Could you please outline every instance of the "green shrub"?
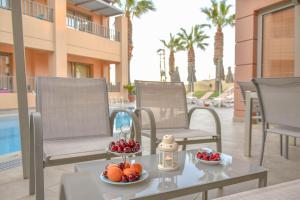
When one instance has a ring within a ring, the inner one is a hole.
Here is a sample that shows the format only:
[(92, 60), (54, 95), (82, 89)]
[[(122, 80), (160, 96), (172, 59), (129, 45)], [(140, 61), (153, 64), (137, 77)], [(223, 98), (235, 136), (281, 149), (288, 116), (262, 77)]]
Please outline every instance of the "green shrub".
[(211, 99), (215, 98), (219, 96), (219, 92), (216, 92), (216, 91), (208, 98)]
[(207, 92), (205, 91), (195, 91), (194, 94), (195, 97), (200, 98), (203, 96), (205, 96), (203, 95)]

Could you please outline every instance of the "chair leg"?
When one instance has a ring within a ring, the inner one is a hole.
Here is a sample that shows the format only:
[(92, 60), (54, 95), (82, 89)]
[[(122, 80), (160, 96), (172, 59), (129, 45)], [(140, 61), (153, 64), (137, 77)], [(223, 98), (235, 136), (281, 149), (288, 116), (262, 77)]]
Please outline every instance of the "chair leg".
[(289, 136), (286, 135), (285, 138), (285, 155), (284, 155), (287, 160), (289, 156), (289, 154), (288, 156), (289, 152)]
[(217, 138), (216, 147), (217, 145), (217, 150), (218, 152), (222, 152), (222, 148), (221, 139), (220, 137)]
[(294, 139), (294, 146), (298, 145), (296, 143), (297, 138), (295, 136)]
[(187, 138), (184, 138), (183, 141), (184, 141), (182, 145), (182, 150), (185, 151), (186, 149), (187, 144), (186, 146), (186, 144)]
[(35, 171), (36, 176), (35, 179), (36, 177), (35, 183), (36, 181), (36, 199), (39, 200), (44, 200), (44, 174), (43, 161), (41, 160), (36, 159), (35, 166), (36, 166)]
[(34, 154), (35, 156), (34, 145), (34, 132), (33, 121), (33, 117), (31, 114), (30, 119), (30, 165), (29, 182), (29, 194), (31, 195), (35, 194), (35, 161)]
[(283, 137), (281, 133), (280, 135), (280, 154), (282, 157), (283, 153)]
[(36, 134), (35, 137), (35, 177), (36, 189), (35, 187), (36, 193), (36, 199), (39, 200), (44, 200), (44, 168), (43, 149), (43, 143), (41, 134)]
[(261, 151), (260, 164), (262, 166), (264, 154), (265, 149), (265, 145), (267, 134), (267, 133), (264, 129), (263, 127), (263, 134), (262, 147)]
[(154, 139), (150, 137), (150, 154), (156, 154), (157, 143), (156, 139)]

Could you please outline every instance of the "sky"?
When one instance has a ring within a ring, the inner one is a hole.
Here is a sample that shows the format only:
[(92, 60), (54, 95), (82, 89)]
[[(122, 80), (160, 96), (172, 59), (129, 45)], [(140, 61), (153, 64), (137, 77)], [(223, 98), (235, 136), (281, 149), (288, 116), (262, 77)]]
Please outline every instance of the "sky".
[[(156, 12), (150, 12), (142, 16), (140, 19), (134, 17), (133, 24), (133, 43), (134, 47), (133, 51), (133, 55), (131, 63), (131, 80), (160, 80), (159, 57), (156, 52), (159, 49), (164, 47), (160, 41), (162, 39), (169, 40), (169, 33), (176, 34), (183, 28), (190, 31), (192, 26), (196, 24), (203, 24), (208, 23), (206, 16), (201, 12), (201, 8), (210, 6), (210, 0), (153, 0), (156, 8)], [(213, 52), (215, 28), (207, 29), (206, 34), (211, 37), (206, 41), (209, 45), (204, 52), (199, 49), (195, 49), (196, 65), (196, 76), (198, 81), (215, 77), (215, 67), (213, 63)], [(227, 72), (227, 67), (231, 65), (234, 72), (234, 62), (235, 34), (234, 27), (227, 27), (223, 29), (224, 35), (224, 61), (225, 72)], [(181, 80), (186, 82), (187, 76), (187, 51), (183, 51), (175, 54), (175, 65), (179, 67), (179, 69)], [(227, 0), (232, 6), (232, 12), (235, 12), (235, 0)], [(166, 67), (168, 73), (168, 61), (169, 53), (166, 49)]]

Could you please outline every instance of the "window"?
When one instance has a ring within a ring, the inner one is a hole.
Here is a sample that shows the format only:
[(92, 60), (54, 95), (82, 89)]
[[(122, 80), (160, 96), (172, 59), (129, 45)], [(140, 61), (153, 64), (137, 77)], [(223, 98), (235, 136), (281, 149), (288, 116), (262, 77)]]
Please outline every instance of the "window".
[(92, 77), (91, 65), (87, 64), (77, 63), (72, 62), (68, 62), (68, 75), (69, 77), (78, 78), (88, 78)]
[(11, 58), (11, 54), (1, 53), (0, 51), (0, 91), (7, 90), (7, 91), (12, 90), (12, 70)]
[(296, 42), (296, 24), (297, 10), (295, 9), (295, 5), (286, 5), (281, 7), (270, 10), (260, 13), (259, 17), (258, 30), (258, 77), (289, 77), (296, 76), (296, 67), (300, 67), (300, 66), (296, 66), (297, 53), (295, 44)]

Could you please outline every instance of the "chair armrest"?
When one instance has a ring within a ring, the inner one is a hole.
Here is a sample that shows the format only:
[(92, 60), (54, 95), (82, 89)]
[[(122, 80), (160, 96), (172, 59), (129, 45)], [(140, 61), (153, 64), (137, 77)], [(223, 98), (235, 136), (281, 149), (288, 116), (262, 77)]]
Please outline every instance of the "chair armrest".
[[(136, 116), (141, 120), (141, 115), (140, 115), (143, 110), (147, 115), (149, 117), (150, 123), (150, 141), (151, 149), (150, 147), (151, 154), (155, 154), (156, 152), (157, 139), (156, 136), (156, 124), (154, 115), (151, 109), (147, 108), (139, 107), (135, 109)], [(141, 126), (142, 126), (142, 122), (140, 121)]]
[(39, 198), (43, 196), (45, 192), (40, 188), (44, 188), (44, 174), (43, 176), (44, 160), (43, 140), (42, 123), (41, 114), (38, 112), (32, 112), (34, 113), (30, 113), (30, 178), (31, 176), (30, 185), (30, 193), (34, 192), (34, 185), (36, 185), (36, 194)]
[(194, 107), (190, 110), (189, 110), (188, 114), (189, 124), (190, 125), (191, 118), (194, 112), (194, 111), (199, 110), (205, 110), (209, 111), (212, 115), (214, 119), (216, 127), (216, 131), (217, 135), (221, 136), (221, 125), (219, 117), (215, 110), (210, 108), (202, 107)]
[[(128, 113), (132, 120), (132, 124), (134, 128), (134, 136), (137, 141), (141, 143), (141, 127), (139, 123), (139, 121), (137, 117), (134, 112), (124, 109), (117, 109), (113, 110), (110, 117), (110, 121), (111, 135), (113, 135), (113, 130), (115, 118), (118, 113), (123, 112)], [(131, 137), (132, 138), (133, 138), (132, 134)]]
[(30, 149), (31, 147), (33, 151), (34, 149), (34, 153), (37, 149), (41, 149), (42, 153), (43, 151), (43, 138), (42, 125), (41, 114), (38, 112), (33, 112), (31, 113), (30, 114)]
[[(147, 115), (149, 117), (150, 123), (150, 127), (151, 135), (153, 135), (156, 140), (156, 124), (154, 115), (151, 109), (147, 108), (145, 108), (139, 107), (141, 108), (136, 108), (134, 112), (135, 112), (136, 116), (140, 118), (141, 117), (140, 115), (143, 110)], [(139, 123), (142, 124), (142, 122)]]

